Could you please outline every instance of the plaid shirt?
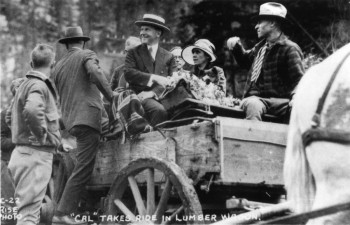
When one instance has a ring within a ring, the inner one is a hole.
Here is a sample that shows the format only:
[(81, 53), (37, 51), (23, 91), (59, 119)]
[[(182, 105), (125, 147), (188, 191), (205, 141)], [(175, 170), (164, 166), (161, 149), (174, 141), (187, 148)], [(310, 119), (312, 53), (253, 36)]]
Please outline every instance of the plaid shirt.
[(260, 49), (267, 41), (263, 40), (254, 46), (251, 50), (245, 51), (241, 45), (237, 44), (233, 49), (233, 54), (239, 65), (248, 69), (250, 68), (244, 90), (243, 98), (253, 95), (263, 97), (291, 98), (294, 93), (295, 88), (304, 73), (304, 68), (302, 63), (303, 55), (299, 46), (295, 43), (289, 40), (283, 33), (280, 38), (271, 46), (268, 47), (266, 51), (260, 75), (256, 83), (251, 83), (252, 65)]

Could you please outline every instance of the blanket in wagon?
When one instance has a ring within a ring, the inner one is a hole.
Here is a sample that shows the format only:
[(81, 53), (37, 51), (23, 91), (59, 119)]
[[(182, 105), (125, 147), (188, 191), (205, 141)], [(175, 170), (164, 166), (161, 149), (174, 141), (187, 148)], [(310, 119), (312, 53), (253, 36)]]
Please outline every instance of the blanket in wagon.
[(136, 135), (146, 130), (150, 125), (144, 117), (145, 112), (139, 99), (135, 92), (131, 90), (122, 90), (118, 95), (113, 98), (111, 110), (112, 111), (110, 114), (112, 117), (113, 121), (117, 121), (121, 123), (123, 127), (125, 132), (130, 136)]

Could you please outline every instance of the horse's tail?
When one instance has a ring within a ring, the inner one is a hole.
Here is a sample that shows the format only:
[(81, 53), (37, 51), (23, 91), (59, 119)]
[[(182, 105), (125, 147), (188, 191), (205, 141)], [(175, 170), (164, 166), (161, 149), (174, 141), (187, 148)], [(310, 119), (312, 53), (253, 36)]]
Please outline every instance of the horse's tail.
[(293, 110), (289, 127), (287, 146), (284, 165), (284, 178), (288, 196), (288, 200), (292, 201), (292, 206), (295, 212), (302, 212), (309, 211), (311, 208), (315, 194), (315, 185), (314, 178), (311, 172), (307, 159), (305, 150), (305, 146), (303, 144), (301, 136), (301, 131), (299, 125), (298, 116), (297, 110)]

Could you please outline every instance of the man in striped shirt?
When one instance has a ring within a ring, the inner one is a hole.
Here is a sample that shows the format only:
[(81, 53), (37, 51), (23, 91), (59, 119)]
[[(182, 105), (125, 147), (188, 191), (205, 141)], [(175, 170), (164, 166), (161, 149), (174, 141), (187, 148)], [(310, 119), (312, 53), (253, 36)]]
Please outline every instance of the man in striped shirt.
[(290, 109), (295, 88), (303, 74), (304, 70), (302, 63), (303, 55), (299, 46), (295, 43), (289, 40), (283, 33), (282, 28), (286, 21), (287, 10), (284, 6), (278, 3), (269, 2), (261, 5), (259, 15), (255, 17), (257, 23), (255, 27), (258, 35), (262, 40), (251, 49), (247, 51), (243, 48), (239, 37), (232, 37), (227, 42), (227, 46), (232, 52), (239, 65), (248, 69), (250, 68), (244, 90), (241, 108), (246, 112), (246, 119), (255, 120), (261, 120), (263, 114), (267, 113), (277, 116), (285, 116)]

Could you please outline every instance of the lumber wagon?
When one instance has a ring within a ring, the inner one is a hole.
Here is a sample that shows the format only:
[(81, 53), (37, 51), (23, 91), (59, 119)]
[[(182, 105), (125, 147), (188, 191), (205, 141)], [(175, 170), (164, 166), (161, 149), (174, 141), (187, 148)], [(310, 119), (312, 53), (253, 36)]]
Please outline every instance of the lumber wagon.
[[(194, 100), (187, 100), (179, 106), (182, 110), (177, 117), (160, 125), (156, 131), (145, 133), (131, 139), (125, 139), (121, 136), (116, 140), (102, 142), (98, 150), (92, 177), (86, 188), (87, 204), (96, 211), (94, 216), (98, 223), (113, 224), (128, 224), (136, 221), (140, 224), (207, 224), (223, 219), (221, 215), (228, 215), (248, 210), (255, 205), (273, 204), (282, 201), (285, 196), (282, 174), (288, 124), (272, 122), (243, 120), (244, 114), (240, 109), (204, 104)], [(44, 220), (49, 221), (52, 216), (52, 212), (59, 201), (66, 181), (74, 167), (75, 158), (74, 150), (68, 153), (61, 153), (55, 156), (53, 174), (48, 190), (48, 195), (42, 211)]]

